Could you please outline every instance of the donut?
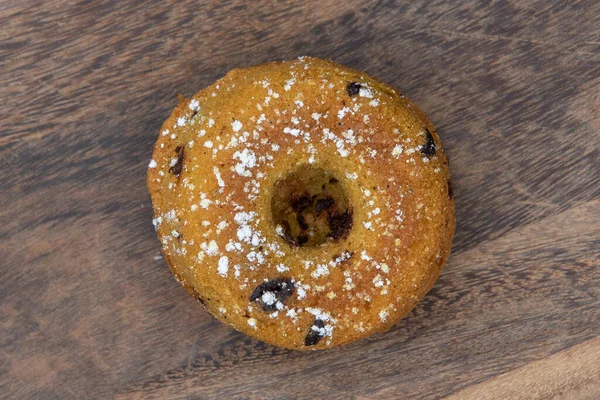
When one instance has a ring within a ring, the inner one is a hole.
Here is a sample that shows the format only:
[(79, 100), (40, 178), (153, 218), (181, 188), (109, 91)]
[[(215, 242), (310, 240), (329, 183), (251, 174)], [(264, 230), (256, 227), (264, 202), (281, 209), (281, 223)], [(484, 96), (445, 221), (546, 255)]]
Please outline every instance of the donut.
[(189, 99), (179, 96), (179, 103), (161, 128), (148, 169), (147, 182), (154, 210), (153, 222), (166, 260), (177, 281), (217, 319), (254, 338), (279, 347), (302, 350), (324, 349), (345, 344), (391, 328), (407, 315), (433, 285), (450, 253), (455, 224), (453, 192), (447, 158), (435, 128), (423, 112), (395, 89), (362, 73), (322, 59), (303, 57), (292, 61), (274, 62), (243, 69), (236, 69)]

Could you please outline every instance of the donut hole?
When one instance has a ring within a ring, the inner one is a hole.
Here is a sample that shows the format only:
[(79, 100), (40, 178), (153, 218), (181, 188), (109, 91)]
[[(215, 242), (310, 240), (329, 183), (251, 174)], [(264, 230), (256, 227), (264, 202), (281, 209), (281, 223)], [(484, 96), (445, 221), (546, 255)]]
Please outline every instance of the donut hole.
[(330, 172), (323, 169), (309, 165), (302, 165), (297, 168), (275, 183), (271, 205), (272, 219), (276, 233), (285, 240), (289, 245), (297, 247), (316, 247), (325, 243), (338, 241), (347, 237), (352, 227), (353, 214), (347, 193), (339, 180)]

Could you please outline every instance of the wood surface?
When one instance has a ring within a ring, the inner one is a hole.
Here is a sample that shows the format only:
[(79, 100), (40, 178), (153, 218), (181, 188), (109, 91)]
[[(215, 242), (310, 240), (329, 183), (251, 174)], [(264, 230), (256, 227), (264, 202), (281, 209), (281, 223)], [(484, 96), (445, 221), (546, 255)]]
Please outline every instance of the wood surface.
[[(3, 0), (0, 9), (0, 398), (67, 399), (92, 398), (231, 399), (435, 399), (447, 397), (454, 399), (599, 399), (600, 395), (600, 7), (599, 1), (345, 1), (107, 1)], [(177, 103), (177, 93), (189, 96), (234, 68), (302, 55), (325, 57), (368, 73), (399, 88), (428, 114), (437, 127), (451, 161), (457, 210), (457, 228), (452, 255), (435, 287), (405, 320), (390, 331), (344, 347), (322, 352), (302, 353), (278, 349), (252, 340), (213, 320), (170, 276), (150, 221), (152, 212), (145, 184), (146, 169), (160, 125)]]

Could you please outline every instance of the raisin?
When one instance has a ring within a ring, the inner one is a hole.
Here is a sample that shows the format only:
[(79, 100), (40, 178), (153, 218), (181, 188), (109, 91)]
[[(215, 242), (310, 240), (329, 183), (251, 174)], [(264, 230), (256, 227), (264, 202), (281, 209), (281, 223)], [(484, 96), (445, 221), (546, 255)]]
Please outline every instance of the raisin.
[[(292, 295), (294, 287), (292, 279), (286, 278), (276, 278), (274, 279), (265, 281), (258, 286), (253, 292), (250, 297), (250, 302), (256, 301), (260, 302), (264, 311), (268, 312), (276, 310), (276, 306), (277, 302), (285, 303), (286, 300)], [(262, 298), (264, 294), (269, 292), (273, 293), (275, 300), (269, 303), (264, 303)]]
[(302, 230), (308, 230), (309, 226), (306, 222), (305, 218), (302, 214), (298, 214), (296, 219), (297, 219), (298, 224)]
[(454, 193), (452, 181), (449, 178), (448, 183), (448, 196), (451, 200), (454, 197)]
[(174, 149), (177, 154), (177, 161), (174, 165), (170, 167), (169, 172), (177, 176), (179, 176), (181, 172), (183, 167), (184, 155), (184, 149), (182, 146), (178, 146)]
[(319, 215), (324, 211), (330, 208), (335, 204), (335, 200), (331, 197), (327, 197), (322, 199), (317, 199), (315, 205), (315, 210), (317, 214), (318, 215)]
[(352, 82), (348, 84), (346, 89), (349, 96), (351, 97), (354, 95), (358, 94), (360, 90), (363, 87), (357, 82)]
[(426, 127), (425, 132), (426, 130), (426, 139), (425, 143), (421, 146), (421, 150), (422, 154), (428, 157), (434, 156), (435, 155), (437, 151), (437, 147), (435, 143), (434, 139), (430, 131)]
[(296, 238), (296, 242), (298, 246), (302, 246), (306, 243), (308, 242), (308, 236), (305, 234), (301, 234)]
[(326, 326), (323, 320), (317, 318), (313, 323), (308, 333), (305, 338), (304, 345), (307, 346), (312, 346), (317, 344), (321, 339), (324, 336), (323, 329)]
[(312, 200), (310, 195), (306, 193), (305, 193), (297, 197), (293, 198), (291, 203), (292, 207), (293, 210), (299, 213), (301, 212), (312, 204)]
[(336, 240), (341, 238), (345, 238), (348, 234), (352, 226), (353, 216), (351, 211), (347, 210), (341, 213), (333, 213), (328, 216), (328, 224), (331, 231), (328, 235), (329, 236)]

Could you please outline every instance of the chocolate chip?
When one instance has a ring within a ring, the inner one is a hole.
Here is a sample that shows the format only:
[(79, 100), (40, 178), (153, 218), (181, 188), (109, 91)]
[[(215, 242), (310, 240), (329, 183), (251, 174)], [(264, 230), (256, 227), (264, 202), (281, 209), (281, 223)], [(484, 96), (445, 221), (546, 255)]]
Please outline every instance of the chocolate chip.
[(328, 216), (328, 224), (331, 231), (328, 235), (329, 236), (336, 240), (341, 238), (345, 238), (348, 234), (352, 225), (353, 217), (351, 211), (347, 210), (340, 213), (333, 213)]
[(453, 185), (451, 180), (449, 178), (448, 183), (448, 196), (451, 200), (454, 196)]
[(358, 82), (352, 82), (347, 85), (347, 92), (350, 97), (359, 93), (359, 92), (362, 87)]
[(184, 147), (180, 146), (175, 147), (175, 151), (177, 154), (177, 161), (174, 165), (170, 167), (169, 172), (177, 176), (179, 176), (181, 172), (183, 167), (184, 155)]
[(320, 199), (317, 199), (315, 205), (315, 210), (318, 216), (320, 214), (325, 210), (326, 210), (330, 208), (335, 204), (335, 200), (331, 197), (328, 196), (328, 197)]
[(339, 180), (335, 178), (330, 178), (329, 183), (331, 184), (335, 184), (339, 183)]
[(317, 318), (313, 323), (308, 333), (305, 338), (304, 345), (307, 346), (312, 346), (317, 344), (321, 339), (324, 336), (323, 329), (325, 325), (324, 321)]
[(421, 151), (425, 156), (430, 157), (435, 155), (437, 151), (437, 147), (435, 143), (434, 139), (430, 131), (426, 127), (425, 132), (426, 130), (426, 139), (425, 143), (421, 146)]
[[(268, 312), (276, 310), (277, 301), (283, 303), (292, 295), (294, 287), (292, 279), (286, 278), (276, 278), (274, 279), (265, 281), (258, 286), (253, 292), (250, 297), (250, 302), (257, 301), (261, 304), (264, 311)], [(263, 302), (262, 296), (268, 292), (272, 293), (276, 300), (269, 304)]]

